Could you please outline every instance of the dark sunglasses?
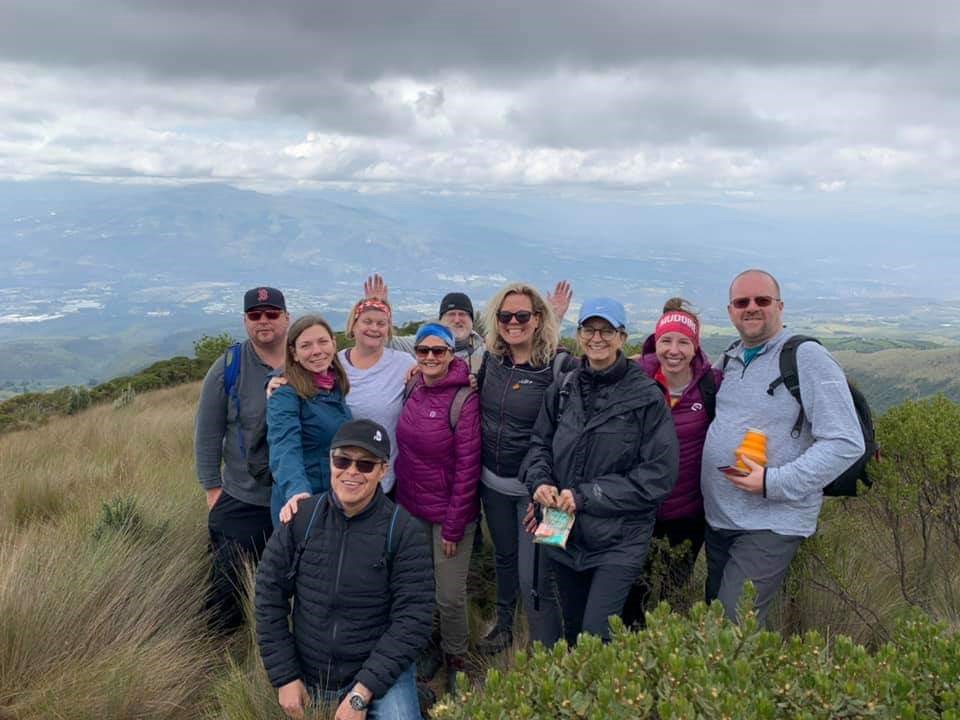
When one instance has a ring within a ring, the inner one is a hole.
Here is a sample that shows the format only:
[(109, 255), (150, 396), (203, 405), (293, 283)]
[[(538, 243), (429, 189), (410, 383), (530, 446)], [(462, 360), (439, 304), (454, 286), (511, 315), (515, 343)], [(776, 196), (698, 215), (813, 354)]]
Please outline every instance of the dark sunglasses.
[(535, 313), (528, 311), (521, 311), (513, 312), (501, 311), (497, 313), (497, 318), (500, 324), (507, 325), (515, 318), (518, 324), (523, 325), (527, 324)]
[(735, 298), (730, 301), (730, 305), (737, 309), (746, 309), (750, 304), (751, 300), (759, 307), (763, 308), (768, 307), (776, 301), (780, 299), (770, 296), (756, 296), (754, 297), (743, 297)]
[(444, 355), (448, 352), (449, 348), (445, 346), (431, 346), (419, 345), (414, 348), (416, 356), (424, 358), (431, 354), (436, 358), (442, 357)]
[(278, 310), (250, 310), (245, 313), (248, 320), (253, 321), (259, 321), (264, 315), (269, 320), (277, 320), (282, 314), (282, 312)]
[(358, 471), (363, 474), (370, 474), (375, 468), (383, 463), (380, 461), (365, 459), (358, 459), (340, 455), (331, 455), (331, 461), (334, 467), (339, 470), (348, 470), (351, 466), (355, 464)]

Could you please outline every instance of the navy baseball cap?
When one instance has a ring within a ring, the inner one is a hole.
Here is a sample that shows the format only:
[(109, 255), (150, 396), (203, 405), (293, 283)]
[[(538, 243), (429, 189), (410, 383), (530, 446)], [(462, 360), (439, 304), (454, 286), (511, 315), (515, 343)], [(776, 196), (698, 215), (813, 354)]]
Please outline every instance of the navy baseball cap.
[(249, 289), (244, 296), (244, 304), (243, 308), (244, 312), (260, 307), (269, 307), (281, 310), (286, 311), (285, 299), (283, 293), (278, 289), (265, 286)]

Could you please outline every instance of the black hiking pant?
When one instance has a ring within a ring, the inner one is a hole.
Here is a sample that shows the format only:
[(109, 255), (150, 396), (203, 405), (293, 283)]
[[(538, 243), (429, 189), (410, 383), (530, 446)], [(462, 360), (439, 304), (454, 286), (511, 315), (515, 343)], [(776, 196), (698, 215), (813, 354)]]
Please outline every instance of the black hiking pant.
[(241, 501), (223, 492), (208, 515), (208, 522), (211, 562), (211, 569), (205, 607), (210, 628), (216, 632), (229, 633), (240, 627), (244, 621), (242, 572), (246, 562), (257, 563), (272, 532), (270, 509)]

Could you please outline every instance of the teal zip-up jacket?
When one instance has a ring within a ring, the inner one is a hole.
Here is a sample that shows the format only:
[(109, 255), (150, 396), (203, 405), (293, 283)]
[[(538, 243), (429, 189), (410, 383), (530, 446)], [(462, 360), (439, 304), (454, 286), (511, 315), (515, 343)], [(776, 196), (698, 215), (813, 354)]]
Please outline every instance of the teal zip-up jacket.
[[(716, 415), (707, 432), (703, 453), (701, 480), (707, 522), (712, 528), (732, 530), (767, 530), (783, 535), (810, 537), (815, 531), (823, 499), (822, 490), (864, 453), (862, 432), (843, 371), (827, 350), (814, 342), (803, 343), (797, 349), (797, 365), (806, 418), (798, 438), (790, 435), (801, 407), (782, 383), (771, 396), (766, 390), (779, 375), (779, 355), (784, 342), (795, 333), (781, 329), (746, 366), (743, 361), (743, 349), (739, 343), (726, 352), (726, 367), (716, 400)], [(736, 488), (717, 467), (734, 464), (735, 454), (748, 428), (758, 428), (767, 434), (766, 497)], [(716, 366), (723, 367), (722, 356)]]
[(279, 509), (296, 493), (316, 494), (330, 489), (330, 444), (340, 425), (353, 418), (340, 390), (336, 388), (328, 392), (320, 390), (312, 399), (301, 399), (290, 385), (284, 385), (276, 390), (267, 403), (267, 435), (270, 469), (275, 481), (271, 498), (272, 519), (277, 526)]

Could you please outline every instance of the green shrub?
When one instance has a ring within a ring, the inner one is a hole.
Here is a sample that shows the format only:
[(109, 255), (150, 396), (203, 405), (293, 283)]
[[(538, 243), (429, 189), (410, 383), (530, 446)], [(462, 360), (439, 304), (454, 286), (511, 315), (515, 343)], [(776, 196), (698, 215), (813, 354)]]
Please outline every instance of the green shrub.
[(100, 511), (92, 535), (95, 540), (102, 540), (113, 535), (122, 534), (135, 539), (139, 539), (155, 542), (159, 540), (167, 529), (167, 523), (157, 524), (151, 524), (146, 520), (141, 512), (135, 499), (117, 497), (109, 502), (102, 503)]
[(751, 613), (740, 627), (725, 621), (720, 605), (696, 604), (688, 617), (672, 613), (664, 602), (648, 616), (647, 628), (631, 633), (616, 619), (610, 643), (585, 635), (570, 652), (561, 644), (548, 651), (537, 643), (531, 651), (516, 653), (514, 669), (504, 672), (489, 669), (483, 689), (470, 689), (461, 677), (457, 698), (448, 698), (433, 710), (436, 720), (528, 720), (554, 718), (654, 718), (658, 720), (784, 718), (960, 718), (960, 637), (916, 612), (898, 624), (892, 640), (872, 653), (841, 635), (828, 642), (817, 631), (785, 639), (779, 634), (760, 629)]
[(207, 370), (235, 341), (229, 333), (225, 332), (215, 336), (204, 335), (193, 343), (195, 358)]

